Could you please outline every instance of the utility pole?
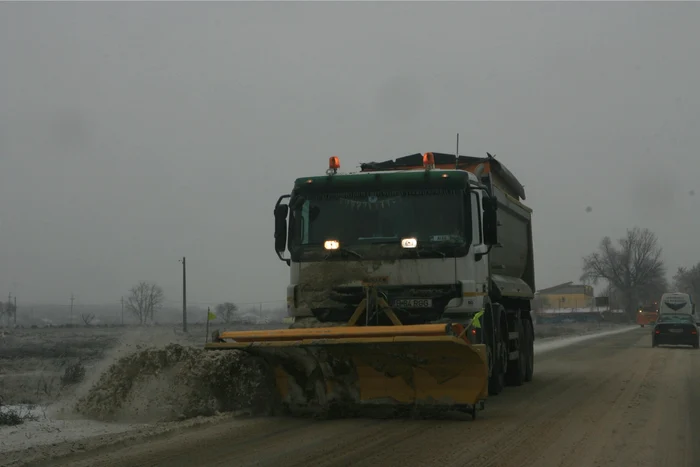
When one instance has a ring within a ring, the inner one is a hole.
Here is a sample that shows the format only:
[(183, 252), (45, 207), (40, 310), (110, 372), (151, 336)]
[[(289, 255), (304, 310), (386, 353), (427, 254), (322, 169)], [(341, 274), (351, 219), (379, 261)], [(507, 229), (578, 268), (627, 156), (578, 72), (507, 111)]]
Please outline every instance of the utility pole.
[(121, 324), (123, 327), (124, 323), (124, 299), (122, 295), (121, 300)]
[(186, 259), (183, 255), (182, 261), (183, 271), (182, 269), (183, 279), (183, 332), (187, 333), (187, 316), (186, 293)]
[(73, 310), (74, 296), (71, 292), (70, 303), (71, 301), (70, 308), (70, 323), (72, 326), (73, 322)]
[(15, 295), (14, 300), (14, 308), (13, 312), (14, 316), (14, 325), (18, 324), (17, 323), (17, 298)]

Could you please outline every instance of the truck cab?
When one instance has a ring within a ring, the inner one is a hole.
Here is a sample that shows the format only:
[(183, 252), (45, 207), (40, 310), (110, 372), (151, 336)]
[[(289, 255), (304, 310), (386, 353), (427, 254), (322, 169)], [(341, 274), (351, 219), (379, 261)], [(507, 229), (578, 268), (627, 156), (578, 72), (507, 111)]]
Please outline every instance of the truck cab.
[(654, 302), (653, 304), (644, 305), (639, 308), (637, 314), (636, 320), (639, 325), (643, 327), (647, 325), (655, 324), (659, 316), (658, 303)]

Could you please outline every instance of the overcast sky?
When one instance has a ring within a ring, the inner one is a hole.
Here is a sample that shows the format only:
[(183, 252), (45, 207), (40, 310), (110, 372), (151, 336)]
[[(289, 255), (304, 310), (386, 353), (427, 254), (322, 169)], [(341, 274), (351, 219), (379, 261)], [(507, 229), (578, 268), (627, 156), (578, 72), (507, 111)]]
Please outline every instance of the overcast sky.
[(158, 281), (172, 304), (181, 298), (181, 256), (188, 261), (188, 298), (195, 302), (284, 300), (289, 268), (273, 252), (273, 205), (279, 195), (290, 191), (294, 177), (324, 173), (329, 155), (339, 155), (342, 168), (353, 171), (361, 161), (384, 160), (423, 151), (454, 151), (456, 133), (460, 133), (460, 153), (477, 156), (493, 153), (525, 184), (526, 203), (534, 209), (536, 284), (538, 289), (580, 277), (582, 256), (594, 250), (605, 234), (616, 238), (635, 225), (652, 229), (660, 238), (669, 270), (700, 261), (700, 62), (700, 9), (696, 3), (336, 3), (0, 3), (0, 296), (14, 290), (25, 302), (67, 302), (72, 291), (82, 303), (116, 303), (138, 279)]

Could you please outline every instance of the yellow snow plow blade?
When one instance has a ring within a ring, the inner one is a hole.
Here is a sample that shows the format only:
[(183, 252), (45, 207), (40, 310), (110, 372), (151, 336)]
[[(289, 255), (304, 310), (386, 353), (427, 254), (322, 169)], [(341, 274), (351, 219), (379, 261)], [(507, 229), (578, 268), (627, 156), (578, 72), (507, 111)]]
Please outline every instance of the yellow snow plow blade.
[(375, 405), (471, 406), (486, 399), (488, 392), (488, 366), (485, 346), (470, 344), (464, 337), (464, 327), (454, 324), (428, 324), (429, 325), (356, 326), (258, 331), (224, 332), (218, 336), (217, 342), (205, 344), (207, 349), (239, 349), (261, 357), (274, 369), (279, 395), (284, 404), (291, 407), (318, 406)]

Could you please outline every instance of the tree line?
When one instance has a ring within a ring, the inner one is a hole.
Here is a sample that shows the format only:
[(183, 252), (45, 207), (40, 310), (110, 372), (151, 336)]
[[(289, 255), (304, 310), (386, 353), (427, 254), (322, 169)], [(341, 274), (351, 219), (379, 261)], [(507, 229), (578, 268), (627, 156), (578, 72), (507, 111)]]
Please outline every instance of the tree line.
[(595, 285), (601, 280), (606, 282), (609, 296), (619, 296), (626, 312), (632, 315), (640, 305), (657, 301), (664, 292), (674, 291), (689, 293), (697, 300), (700, 295), (700, 262), (688, 267), (679, 267), (669, 283), (667, 276), (667, 269), (662, 257), (662, 249), (656, 235), (648, 229), (635, 227), (626, 231), (626, 235), (615, 242), (607, 236), (602, 239), (597, 250), (583, 258), (583, 269), (581, 280)]
[[(164, 293), (162, 288), (154, 282), (141, 281), (131, 288), (124, 304), (125, 309), (137, 319), (141, 325), (153, 323), (156, 312), (162, 308), (164, 301)], [(215, 315), (225, 323), (235, 323), (238, 319), (238, 315), (239, 307), (232, 302), (225, 302), (215, 306), (214, 311)]]

